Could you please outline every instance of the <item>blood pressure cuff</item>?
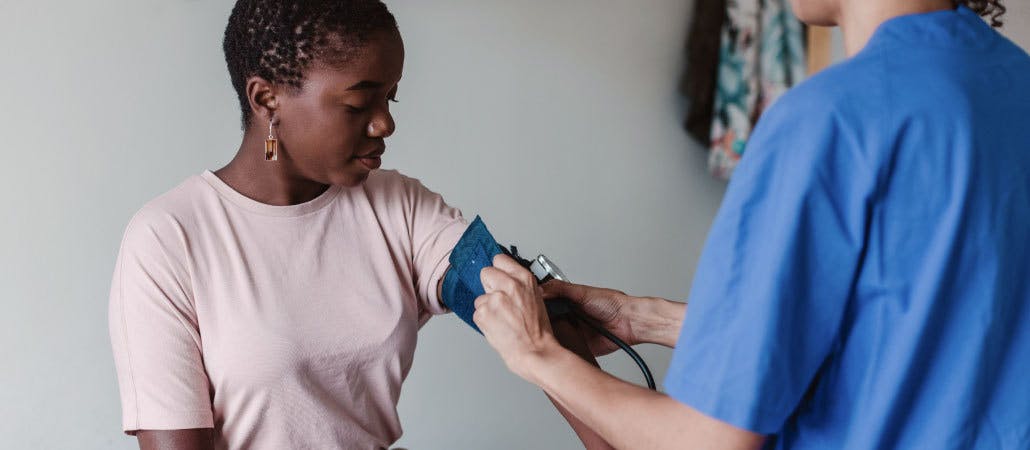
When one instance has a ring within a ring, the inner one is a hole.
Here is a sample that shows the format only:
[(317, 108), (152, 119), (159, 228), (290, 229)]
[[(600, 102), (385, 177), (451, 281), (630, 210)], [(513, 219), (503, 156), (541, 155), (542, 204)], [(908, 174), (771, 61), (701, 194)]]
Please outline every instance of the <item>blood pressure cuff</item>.
[(483, 268), (492, 266), (493, 257), (501, 252), (499, 246), (479, 216), (477, 216), (468, 227), (452, 251), (449, 258), (450, 267), (444, 279), (442, 289), (442, 302), (460, 318), (478, 332), (482, 333), (474, 322), (472, 317), (475, 311), (474, 300), (485, 293), (480, 280), (480, 273)]

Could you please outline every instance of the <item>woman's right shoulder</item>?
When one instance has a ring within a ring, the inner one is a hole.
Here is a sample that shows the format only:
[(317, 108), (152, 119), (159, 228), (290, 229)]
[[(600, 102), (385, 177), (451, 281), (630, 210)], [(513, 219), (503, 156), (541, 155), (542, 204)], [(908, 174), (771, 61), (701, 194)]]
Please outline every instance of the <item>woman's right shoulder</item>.
[(175, 187), (148, 201), (133, 214), (129, 220), (124, 233), (123, 247), (129, 243), (139, 244), (141, 240), (152, 242), (155, 238), (161, 240), (184, 238), (189, 224), (196, 223), (199, 212), (198, 205), (205, 204), (208, 196), (216, 195), (203, 179), (199, 176), (193, 176), (188, 178)]

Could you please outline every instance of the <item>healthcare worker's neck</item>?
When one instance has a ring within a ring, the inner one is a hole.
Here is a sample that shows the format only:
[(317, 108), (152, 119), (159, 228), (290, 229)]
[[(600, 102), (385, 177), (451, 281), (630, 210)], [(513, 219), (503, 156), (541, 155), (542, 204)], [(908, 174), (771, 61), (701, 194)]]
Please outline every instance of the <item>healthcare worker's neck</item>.
[(864, 48), (879, 25), (888, 20), (898, 16), (923, 13), (954, 8), (953, 0), (842, 0), (840, 6), (840, 13), (838, 23), (843, 31), (845, 48), (848, 56), (853, 56)]

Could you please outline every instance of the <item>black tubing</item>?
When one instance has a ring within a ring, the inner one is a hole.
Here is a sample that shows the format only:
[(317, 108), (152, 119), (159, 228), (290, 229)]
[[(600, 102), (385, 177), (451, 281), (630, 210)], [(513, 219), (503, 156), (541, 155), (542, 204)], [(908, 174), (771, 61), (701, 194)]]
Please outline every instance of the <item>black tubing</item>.
[(655, 382), (652, 374), (647, 365), (639, 354), (630, 346), (625, 342), (603, 327), (595, 323), (583, 315), (578, 311), (572, 310), (577, 319), (591, 327), (595, 331), (603, 336), (615, 344), (630, 356), (638, 366), (644, 375), (648, 389), (656, 390)]

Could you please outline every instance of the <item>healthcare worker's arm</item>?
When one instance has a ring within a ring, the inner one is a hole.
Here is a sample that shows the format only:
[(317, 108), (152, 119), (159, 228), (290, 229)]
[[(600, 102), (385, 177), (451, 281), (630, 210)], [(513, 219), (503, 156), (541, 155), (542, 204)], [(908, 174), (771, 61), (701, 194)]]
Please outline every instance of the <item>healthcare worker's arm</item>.
[[(592, 354), (591, 347), (588, 343), (586, 333), (567, 321), (559, 320), (553, 324), (554, 335), (562, 347), (566, 348), (587, 363), (595, 367), (599, 366)], [(613, 448), (597, 432), (589, 427), (554, 398), (548, 395), (549, 399), (574, 431), (586, 450), (607, 450)], [(437, 284), (437, 298), (443, 298), (443, 280), (450, 268), (449, 266)]]
[[(851, 124), (866, 123), (854, 111), (838, 109), (826, 93), (836, 91), (815, 79), (780, 98), (763, 116), (734, 175), (701, 255), (690, 299), (664, 385), (669, 398), (625, 384), (576, 362), (554, 345), (548, 328), (537, 319), (544, 306), (526, 286), (532, 281), (527, 273), (501, 257), (481, 274), (487, 294), (477, 299), (476, 323), (512, 370), (539, 385), (615, 446), (633, 448), (706, 448), (758, 446), (764, 435), (780, 433), (806, 400), (806, 394), (819, 382), (846, 333), (849, 307), (863, 264), (863, 251), (874, 215), (871, 206), (881, 189), (880, 166), (870, 160), (869, 152), (881, 145), (879, 127), (854, 128)], [(861, 110), (879, 110), (877, 104)], [(873, 119), (889, 120), (884, 114)]]
[[(567, 320), (560, 319), (551, 322), (552, 332), (561, 346), (592, 367), (600, 367), (592, 354), (585, 338), (585, 333), (578, 327)], [(583, 444), (586, 450), (608, 450), (613, 448), (598, 432), (592, 429), (584, 422), (573, 414), (556, 399), (548, 394), (548, 398), (573, 429)]]
[(494, 267), (483, 269), (482, 280), (488, 294), (477, 299), (474, 319), (490, 343), (502, 357), (510, 370), (540, 387), (552, 398), (617, 448), (682, 449), (759, 449), (764, 437), (711, 418), (667, 396), (616, 379), (562, 347), (553, 336), (541, 294), (531, 274), (507, 256), (499, 255), (494, 259)]
[[(649, 343), (665, 346), (670, 348), (674, 347), (678, 338), (686, 309), (686, 304), (655, 297), (632, 297), (618, 290), (581, 285), (558, 280), (552, 280), (542, 285), (544, 300), (561, 299), (570, 300), (586, 315), (630, 345)], [(599, 356), (608, 354), (620, 348), (607, 338), (591, 330), (584, 330), (584, 335), (592, 353)]]

